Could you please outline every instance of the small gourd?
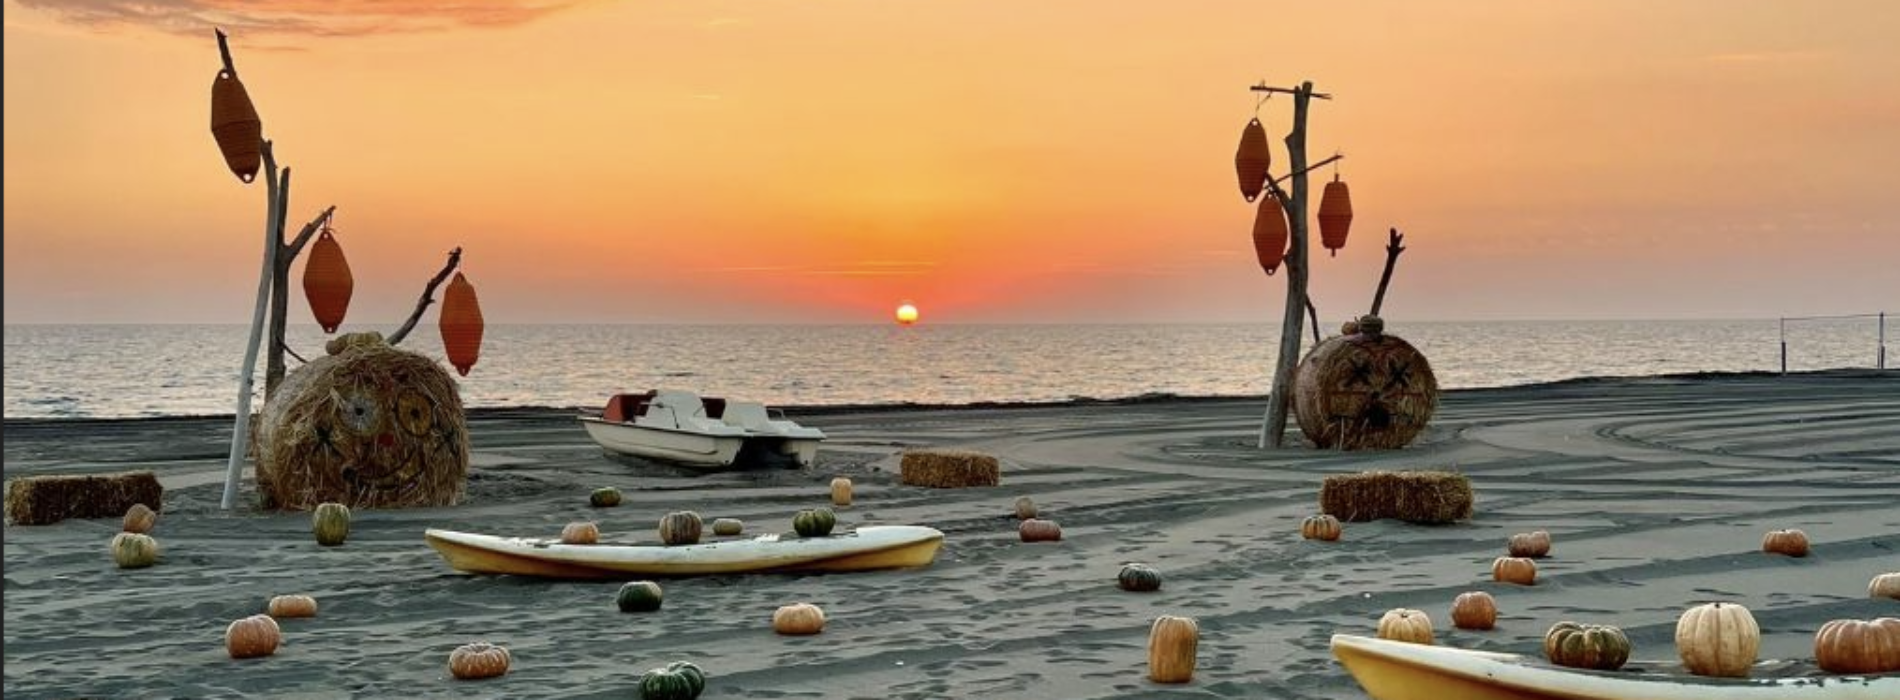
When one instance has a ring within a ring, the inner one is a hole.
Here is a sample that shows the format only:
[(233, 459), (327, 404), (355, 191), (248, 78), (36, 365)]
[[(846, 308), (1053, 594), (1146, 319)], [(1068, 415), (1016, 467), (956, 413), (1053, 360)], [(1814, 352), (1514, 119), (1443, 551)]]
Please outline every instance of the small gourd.
[(853, 491), (852, 482), (849, 478), (837, 477), (830, 482), (830, 493), (833, 504), (840, 507), (851, 506), (853, 499)]
[(1341, 325), (1341, 334), (1348, 336), (1355, 335), (1360, 332), (1359, 324), (1357, 320), (1348, 320)]
[(1716, 602), (1690, 608), (1679, 618), (1675, 638), (1681, 660), (1690, 673), (1703, 676), (1730, 677), (1746, 677), (1757, 658), (1760, 642), (1760, 631), (1755, 619), (1746, 607), (1732, 603)]
[(1382, 639), (1426, 645), (1432, 645), (1434, 641), (1434, 632), (1431, 620), (1425, 612), (1417, 610), (1399, 608), (1390, 610), (1383, 615), (1379, 621), (1377, 629), (1377, 636)]
[(476, 642), (463, 645), (452, 651), (449, 660), (449, 670), (455, 678), (465, 680), (483, 679), (501, 676), (507, 673), (511, 664), (511, 656), (506, 648), (484, 642)]
[(1019, 526), (1019, 534), (1021, 541), (1027, 543), (1060, 541), (1062, 537), (1062, 531), (1060, 525), (1053, 520), (1039, 519), (1023, 520)]
[(599, 530), (597, 524), (593, 522), (571, 522), (564, 526), (560, 536), (561, 544), (578, 545), (590, 545), (597, 544), (599, 539)]
[(1900, 671), (1900, 618), (1881, 618), (1872, 621), (1856, 620), (1834, 620), (1826, 623), (1816, 632), (1814, 644), (1817, 665), (1826, 672), (1841, 674), (1879, 674)]
[(814, 635), (822, 632), (826, 619), (823, 610), (817, 606), (802, 602), (777, 608), (772, 617), (773, 630), (778, 634), (791, 636)]
[(1151, 627), (1149, 646), (1149, 678), (1156, 683), (1186, 683), (1192, 680), (1197, 660), (1198, 636), (1198, 624), (1193, 618), (1163, 615), (1155, 620)]
[(641, 700), (694, 700), (703, 692), (705, 685), (704, 672), (691, 662), (675, 661), (664, 667), (652, 669), (641, 675), (639, 682), (639, 692)]
[(1334, 516), (1327, 514), (1320, 514), (1307, 517), (1303, 521), (1301, 527), (1301, 534), (1304, 539), (1326, 541), (1336, 541), (1340, 539), (1343, 531), (1340, 521)]
[(615, 507), (621, 504), (621, 493), (614, 487), (602, 487), (592, 491), (589, 498), (590, 506), (597, 508)]
[(1530, 558), (1540, 558), (1548, 555), (1551, 545), (1549, 533), (1545, 531), (1540, 530), (1527, 533), (1520, 533), (1512, 535), (1507, 542), (1507, 549), (1511, 557)]
[(1383, 334), (1384, 323), (1381, 317), (1373, 315), (1363, 315), (1358, 321), (1359, 334), (1370, 336), (1378, 336)]
[(154, 528), (158, 514), (143, 503), (135, 503), (125, 513), (122, 520), (122, 531), (137, 534), (147, 534)]
[(1552, 663), (1564, 667), (1598, 670), (1617, 670), (1626, 663), (1631, 653), (1631, 642), (1620, 629), (1612, 626), (1583, 624), (1564, 620), (1554, 625), (1548, 630), (1544, 640), (1545, 657)]
[(1456, 628), (1470, 630), (1492, 630), (1495, 626), (1497, 611), (1495, 599), (1489, 594), (1481, 591), (1470, 591), (1455, 597), (1451, 612), (1451, 618)]
[(702, 521), (697, 513), (689, 511), (679, 511), (667, 514), (659, 521), (658, 534), (663, 543), (669, 546), (690, 545), (698, 543), (702, 533)]
[(1537, 568), (1533, 559), (1518, 557), (1499, 557), (1494, 560), (1493, 569), (1493, 576), (1495, 581), (1528, 586), (1535, 584)]
[(306, 595), (280, 595), (272, 598), (267, 604), (267, 613), (270, 617), (279, 619), (286, 618), (303, 618), (316, 617), (318, 608), (317, 602), (313, 597)]
[(259, 614), (234, 621), (228, 626), (225, 635), (225, 641), (228, 654), (233, 659), (255, 658), (274, 654), (281, 640), (281, 631), (276, 621), (271, 616)]
[(1024, 496), (1016, 499), (1014, 506), (1016, 517), (1020, 520), (1028, 520), (1038, 517), (1038, 509), (1036, 505), (1030, 497)]
[(650, 581), (635, 581), (622, 584), (616, 596), (616, 605), (622, 613), (644, 612), (652, 612), (660, 609), (663, 601), (663, 591), (657, 583)]
[(835, 514), (828, 508), (817, 508), (799, 512), (794, 518), (794, 531), (801, 537), (825, 537), (830, 535), (836, 524)]
[(1870, 581), (1868, 589), (1870, 598), (1888, 598), (1900, 600), (1900, 573), (1888, 573), (1878, 575)]
[(316, 508), (312, 517), (312, 528), (317, 542), (323, 546), (335, 546), (343, 544), (350, 532), (351, 513), (348, 507), (338, 503), (323, 503)]
[(735, 536), (739, 535), (743, 532), (744, 526), (743, 522), (737, 519), (727, 518), (720, 518), (714, 520), (711, 527), (714, 534), (718, 536)]
[(1117, 579), (1118, 586), (1123, 590), (1133, 592), (1152, 592), (1160, 589), (1162, 582), (1162, 577), (1157, 570), (1145, 564), (1131, 563), (1124, 566), (1118, 574)]
[(161, 549), (155, 539), (145, 534), (120, 532), (114, 536), (110, 544), (110, 551), (117, 566), (122, 569), (134, 569), (150, 567), (156, 563)]
[(1777, 554), (1798, 558), (1807, 556), (1809, 549), (1809, 542), (1805, 533), (1797, 529), (1784, 529), (1769, 532), (1765, 534), (1762, 543), (1762, 552)]

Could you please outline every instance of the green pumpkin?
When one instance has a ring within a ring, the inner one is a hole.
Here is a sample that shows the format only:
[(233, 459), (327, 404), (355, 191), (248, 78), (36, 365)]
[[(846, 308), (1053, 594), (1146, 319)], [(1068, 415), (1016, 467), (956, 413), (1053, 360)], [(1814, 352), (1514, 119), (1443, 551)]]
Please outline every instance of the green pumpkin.
[(591, 506), (597, 508), (618, 506), (621, 501), (621, 495), (616, 488), (608, 487), (602, 487), (591, 492), (589, 500)]
[(828, 508), (819, 508), (799, 512), (794, 519), (794, 529), (800, 537), (824, 537), (830, 535), (836, 523), (836, 518), (834, 512)]
[(1565, 667), (1602, 670), (1616, 670), (1626, 663), (1631, 652), (1631, 643), (1621, 630), (1612, 626), (1590, 625), (1567, 621), (1554, 624), (1547, 633), (1544, 642), (1546, 656), (1554, 664)]
[(735, 536), (740, 535), (743, 531), (744, 525), (742, 521), (736, 519), (726, 518), (720, 518), (714, 520), (711, 527), (714, 534), (718, 536)]
[(639, 685), (640, 697), (644, 700), (694, 700), (704, 691), (705, 679), (703, 672), (695, 665), (689, 662), (675, 661), (662, 668), (656, 668), (648, 671), (641, 676)]
[(1118, 585), (1122, 590), (1134, 592), (1150, 592), (1159, 590), (1161, 586), (1161, 576), (1157, 570), (1144, 564), (1128, 564), (1123, 567), (1118, 575)]
[(113, 537), (110, 543), (110, 550), (117, 565), (124, 569), (133, 569), (149, 567), (156, 563), (159, 553), (159, 546), (155, 539), (145, 534), (120, 532)]
[(616, 599), (617, 606), (621, 612), (653, 612), (661, 608), (663, 596), (661, 586), (648, 580), (625, 583), (619, 590)]
[(351, 514), (348, 507), (337, 503), (322, 503), (313, 512), (313, 532), (318, 543), (323, 546), (335, 546), (343, 544), (350, 531)]

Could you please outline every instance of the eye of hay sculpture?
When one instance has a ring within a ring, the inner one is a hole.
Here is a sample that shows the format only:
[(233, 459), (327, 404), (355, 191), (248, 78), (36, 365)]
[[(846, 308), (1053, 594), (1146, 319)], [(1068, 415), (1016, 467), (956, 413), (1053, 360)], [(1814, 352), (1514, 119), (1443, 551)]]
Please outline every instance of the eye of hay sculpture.
[(388, 346), (373, 333), (355, 335), (352, 342), (332, 344), (333, 354), (315, 359), (288, 375), (267, 404), (259, 422), (258, 485), (264, 507), (303, 510), (328, 501), (355, 507), (407, 507), (456, 505), (464, 494), (469, 448), (463, 408), (454, 381), (434, 359)]

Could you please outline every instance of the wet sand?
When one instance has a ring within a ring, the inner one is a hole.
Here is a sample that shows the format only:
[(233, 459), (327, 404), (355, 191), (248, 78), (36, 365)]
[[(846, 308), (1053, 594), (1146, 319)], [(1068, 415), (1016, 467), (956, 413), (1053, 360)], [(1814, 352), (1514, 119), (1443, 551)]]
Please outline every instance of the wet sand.
[[(167, 486), (158, 567), (121, 572), (105, 551), (117, 519), (5, 529), (5, 695), (9, 698), (126, 697), (632, 697), (639, 672), (675, 659), (697, 662), (710, 676), (705, 698), (1037, 698), (1184, 697), (1364, 698), (1326, 648), (1333, 632), (1370, 634), (1383, 610), (1410, 606), (1431, 614), (1443, 645), (1534, 653), (1547, 626), (1565, 619), (1622, 626), (1635, 644), (1634, 667), (1673, 670), (1675, 617), (1693, 603), (1727, 599), (1750, 607), (1763, 628), (1762, 675), (1811, 673), (1812, 632), (1827, 619), (1900, 615), (1900, 601), (1868, 599), (1866, 585), (1875, 574), (1900, 570), (1900, 373), (1836, 372), (1803, 375), (1585, 380), (1545, 386), (1448, 392), (1429, 433), (1410, 449), (1375, 454), (1253, 449), (1263, 400), (1169, 399), (1024, 407), (791, 410), (791, 417), (830, 434), (815, 468), (695, 476), (607, 459), (565, 410), (477, 411), (470, 424), (475, 453), (467, 500), (459, 508), (358, 512), (346, 546), (317, 547), (306, 515), (218, 511), (229, 418), (5, 423), (5, 476), (154, 468)], [(839, 474), (856, 481), (857, 504), (838, 511), (843, 524), (927, 524), (948, 534), (936, 563), (927, 569), (856, 574), (720, 576), (664, 580), (665, 607), (655, 614), (620, 614), (612, 603), (618, 584), (472, 576), (449, 570), (420, 537), (426, 527), (551, 537), (569, 520), (598, 520), (605, 539), (652, 541), (658, 516), (678, 508), (782, 530), (796, 510), (828, 504), (827, 482)], [(1453, 527), (1349, 522), (1339, 543), (1301, 541), (1298, 522), (1316, 510), (1319, 483), (1328, 474), (1403, 468), (1458, 468), (1477, 488), (1476, 518)], [(895, 453), (914, 444), (987, 450), (1005, 461), (1001, 487), (942, 491), (897, 485)], [(294, 591), (319, 598), (319, 618), (283, 621), (284, 646), (269, 659), (230, 661), (221, 646), (224, 625)], [(1147, 625), (1159, 613), (1197, 616), (1202, 632), (1197, 679), (1180, 687), (1145, 681)], [(1511, 532), (1548, 529), (1555, 543), (1532, 588), (1491, 583), (1489, 566)], [(481, 639), (511, 648), (514, 671), (497, 681), (457, 682), (444, 669), (451, 648)], [(1501, 610), (1496, 631), (1451, 630), (1449, 603), (1463, 590), (1491, 591)], [(822, 605), (831, 621), (818, 637), (776, 637), (768, 624), (775, 607), (800, 600)], [(1026, 494), (1065, 529), (1061, 543), (1019, 543), (1010, 504)], [(1787, 526), (1806, 530), (1814, 553), (1797, 560), (1758, 552), (1762, 533)], [(1151, 595), (1118, 591), (1113, 576), (1130, 560), (1160, 568), (1165, 587)], [(590, 509), (589, 490), (615, 485), (627, 498), (617, 509)]]

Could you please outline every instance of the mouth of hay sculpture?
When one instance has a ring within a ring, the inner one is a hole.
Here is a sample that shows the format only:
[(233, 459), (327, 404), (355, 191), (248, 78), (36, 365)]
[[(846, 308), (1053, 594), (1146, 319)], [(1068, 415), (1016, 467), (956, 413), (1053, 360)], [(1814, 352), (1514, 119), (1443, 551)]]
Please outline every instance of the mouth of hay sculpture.
[(454, 380), (431, 358), (387, 346), (378, 334), (366, 333), (331, 342), (329, 355), (315, 359), (288, 375), (264, 408), (259, 421), (257, 476), (260, 497), (265, 508), (303, 510), (328, 501), (355, 507), (419, 507), (456, 505), (464, 494), (469, 452), (464, 410)]

